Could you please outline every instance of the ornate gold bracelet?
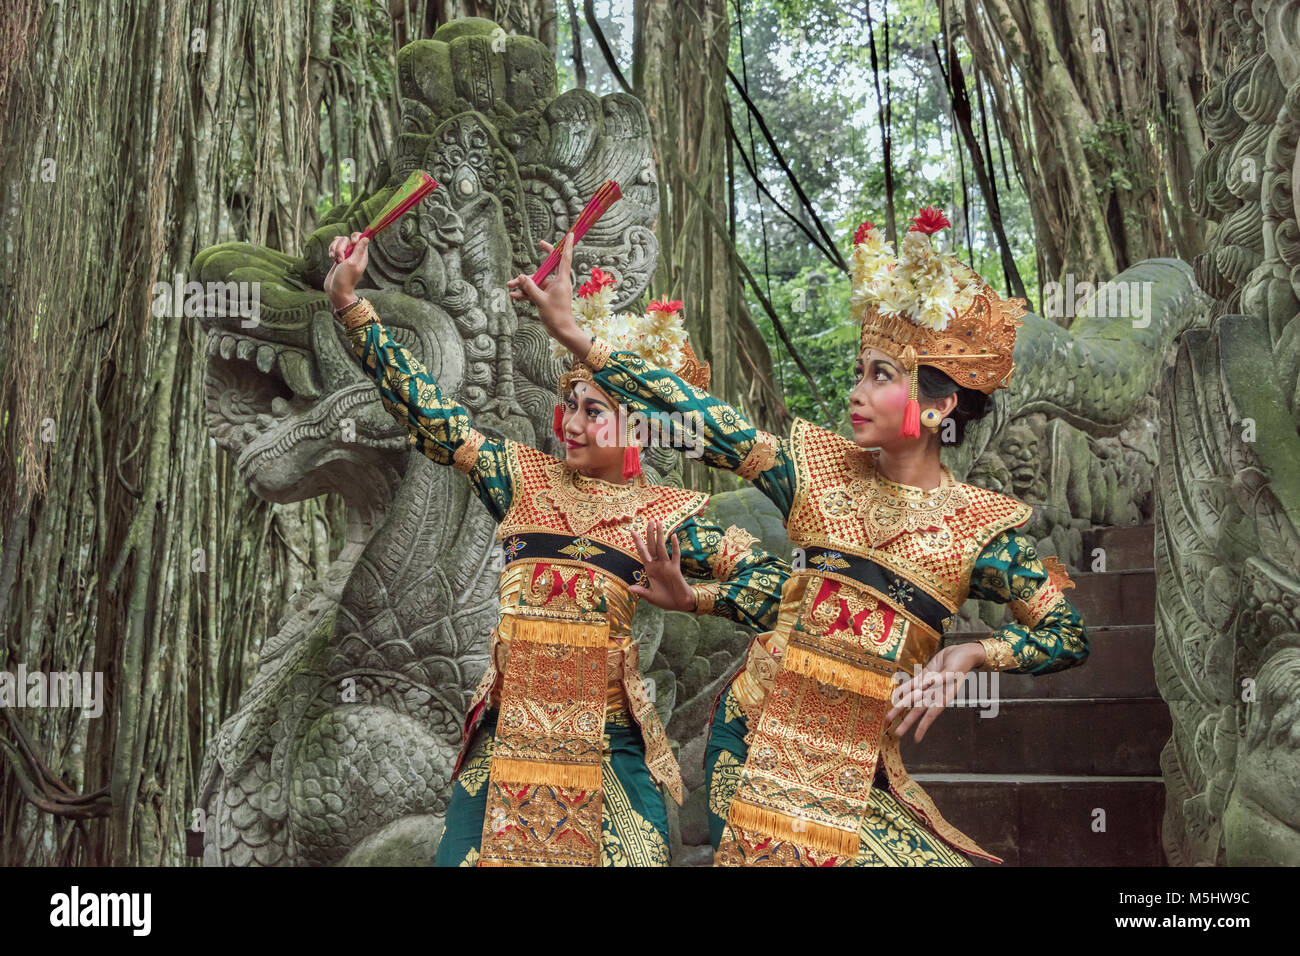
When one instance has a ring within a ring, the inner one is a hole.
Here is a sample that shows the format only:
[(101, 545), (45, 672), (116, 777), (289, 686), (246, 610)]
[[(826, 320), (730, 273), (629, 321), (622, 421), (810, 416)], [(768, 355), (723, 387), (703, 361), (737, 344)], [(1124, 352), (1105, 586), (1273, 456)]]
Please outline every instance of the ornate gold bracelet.
[(593, 336), (591, 346), (582, 362), (596, 372), (602, 369), (612, 353), (613, 349), (605, 340)]
[(779, 440), (776, 436), (757, 429), (754, 442), (744, 459), (737, 465), (735, 472), (738, 476), (747, 480), (752, 480), (773, 466), (779, 447)]
[(1012, 644), (1000, 638), (987, 638), (980, 641), (985, 651), (986, 659), (983, 670), (1002, 671), (1016, 667), (1018, 664), (1012, 651)]
[(701, 585), (692, 585), (691, 589), (695, 597), (694, 614), (712, 614), (721, 585), (715, 582)]
[(334, 310), (335, 318), (345, 329), (349, 331), (378, 320), (377, 314), (367, 299), (359, 298), (341, 310)]

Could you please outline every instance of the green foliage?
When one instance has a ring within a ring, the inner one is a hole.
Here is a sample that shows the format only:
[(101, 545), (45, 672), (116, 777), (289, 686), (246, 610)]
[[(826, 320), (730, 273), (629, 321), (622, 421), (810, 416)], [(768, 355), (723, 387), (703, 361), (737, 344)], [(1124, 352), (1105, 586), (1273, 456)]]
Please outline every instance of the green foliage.
[[(747, 87), (792, 170), (845, 259), (854, 230), (866, 218), (884, 229), (887, 212), (883, 142), (872, 72), (866, 4), (815, 0), (757, 0), (740, 4), (744, 35), (744, 59), (734, 16), (730, 52), (732, 70)], [(890, 97), (896, 224), (901, 236), (918, 207), (929, 205), (944, 207), (956, 227), (945, 234), (956, 252), (997, 288), (1006, 291), (999, 250), (968, 156), (964, 155), (966, 191), (963, 201), (961, 165), (956, 151), (961, 141), (949, 117), (948, 101), (930, 44), (941, 37), (937, 4), (928, 0), (876, 1), (870, 4), (879, 61), (881, 97)], [(737, 247), (760, 283), (769, 285), (772, 302), (833, 413), (846, 419), (858, 333), (848, 312), (849, 278), (766, 198), (759, 199), (741, 160), (736, 157)], [(1038, 292), (1032, 217), (1024, 191), (1008, 159), (1005, 178), (994, 130), (988, 131), (1003, 218), (1017, 265), (1031, 298)], [(732, 96), (733, 122), (747, 155), (752, 141), (759, 175), (773, 194), (817, 234), (806, 213), (739, 96)], [(772, 350), (775, 367), (791, 413), (819, 421), (823, 418), (810, 389), (753, 294), (749, 305)], [(885, 72), (885, 12), (889, 19), (890, 63)], [(808, 284), (808, 277), (821, 273), (828, 281), (818, 289)], [(970, 222), (969, 238), (960, 228), (963, 202)], [(981, 133), (979, 107), (971, 87), (977, 134)], [(803, 313), (791, 309), (800, 297), (809, 305)]]
[(395, 55), (391, 33), (392, 23), (385, 5), (357, 0), (335, 3), (333, 15), (332, 44), (333, 57), (348, 79), (356, 86), (363, 86), (372, 98), (384, 100), (391, 96), (395, 87), (393, 66)]

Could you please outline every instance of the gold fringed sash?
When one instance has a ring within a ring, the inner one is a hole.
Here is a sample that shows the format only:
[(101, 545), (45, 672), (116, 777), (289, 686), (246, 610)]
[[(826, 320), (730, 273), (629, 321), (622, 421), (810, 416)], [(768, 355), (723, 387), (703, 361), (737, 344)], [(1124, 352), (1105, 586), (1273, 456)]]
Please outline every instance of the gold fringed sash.
[(859, 695), (875, 696), (877, 687), (888, 685), (887, 694), (892, 691), (893, 685), (888, 675), (882, 670), (870, 667), (862, 667), (834, 657), (829, 657), (797, 641), (799, 632), (795, 632), (785, 651), (784, 668), (807, 677), (816, 682), (829, 684)]
[(606, 709), (608, 624), (517, 615), (513, 618), (510, 637), (511, 651), (503, 679), (500, 709), (489, 776), (489, 789), (479, 862), (480, 866), (536, 865), (599, 866), (601, 861), (602, 745)]
[(909, 775), (903, 765), (899, 748), (899, 738), (892, 733), (885, 735), (882, 751), (882, 760), (889, 778), (891, 788), (897, 799), (923, 819), (936, 834), (951, 846), (963, 852), (1000, 864), (1003, 860), (980, 847), (975, 841), (948, 822), (940, 813), (930, 797)]
[[(798, 865), (843, 865), (857, 855), (862, 818), (869, 812), (869, 799), (894, 684), (890, 677), (874, 670), (825, 666), (814, 652), (793, 660), (788, 653), (761, 715), (728, 818), (731, 831), (744, 834), (747, 843), (764, 843), (763, 858)], [(719, 861), (742, 861), (751, 854), (730, 852), (725, 846), (719, 848)], [(863, 693), (843, 687), (843, 683), (862, 688)], [(816, 676), (832, 676), (836, 681), (816, 680)]]

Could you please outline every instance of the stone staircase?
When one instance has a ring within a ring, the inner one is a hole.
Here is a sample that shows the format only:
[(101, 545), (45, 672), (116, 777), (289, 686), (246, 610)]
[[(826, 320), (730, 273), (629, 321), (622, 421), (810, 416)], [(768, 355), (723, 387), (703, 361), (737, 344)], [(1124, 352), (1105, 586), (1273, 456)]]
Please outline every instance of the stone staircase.
[[(905, 766), (930, 795), (946, 819), (1008, 865), (1097, 866), (1165, 866), (1160, 837), (1165, 795), (1158, 757), (1172, 730), (1168, 708), (1157, 692), (1153, 668), (1154, 610), (1153, 526), (1096, 529), (1083, 535), (1085, 557), (1098, 547), (1105, 548), (1106, 572), (1069, 572), (1076, 586), (1065, 593), (1085, 619), (1091, 652), (1083, 666), (1041, 677), (999, 675), (997, 716), (982, 718), (978, 707), (952, 707), (938, 718), (918, 745), (910, 728), (901, 748)], [(957, 639), (974, 641), (988, 634), (968, 632)]]

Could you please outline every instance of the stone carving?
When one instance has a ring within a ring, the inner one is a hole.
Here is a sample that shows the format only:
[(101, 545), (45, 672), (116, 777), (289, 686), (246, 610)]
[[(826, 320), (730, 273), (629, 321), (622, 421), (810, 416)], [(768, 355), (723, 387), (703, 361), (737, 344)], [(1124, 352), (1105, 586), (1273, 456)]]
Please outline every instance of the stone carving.
[(1300, 101), (1300, 4), (1292, 0), (1265, 5), (1219, 0), (1201, 15), (1224, 32), (1216, 46), (1238, 54), (1236, 67), (1217, 78), (1198, 109), (1210, 145), (1197, 168), (1190, 198), (1196, 214), (1216, 223), (1195, 266), (1198, 281), (1216, 300), (1211, 326), (1185, 335), (1159, 393), (1160, 450), (1155, 493), (1157, 592), (1156, 678), (1173, 716), (1173, 732), (1160, 761), (1168, 793), (1162, 840), (1171, 865), (1300, 864), (1300, 722), (1300, 413), (1296, 390), (1300, 383), (1300, 231), (1296, 203)]
[[(417, 211), (373, 241), (363, 286), (394, 335), (436, 373), (441, 386), (469, 409), (477, 428), (546, 448), (558, 372), (542, 328), (506, 295), (505, 280), (539, 260), (536, 239), (559, 236), (603, 181), (615, 178), (625, 194), (575, 251), (578, 271), (597, 266), (617, 276), (622, 305), (641, 295), (656, 264), (657, 246), (652, 228), (658, 201), (647, 118), (640, 102), (623, 94), (557, 93), (554, 62), (545, 46), (527, 37), (503, 37), (491, 21), (463, 18), (399, 52), (402, 128), (381, 188), (330, 214), (307, 243), (301, 259), (245, 244), (224, 244), (202, 251), (192, 270), (202, 282), (255, 281), (260, 284), (261, 321), (252, 327), (238, 317), (200, 319), (207, 336), (207, 412), (213, 439), (236, 459), (240, 474), (260, 496), (283, 503), (337, 490), (350, 505), (348, 545), (317, 592), (303, 595), (265, 642), (256, 678), (204, 757), (199, 804), (206, 811), (205, 862), (215, 864), (428, 863), (439, 840), (464, 708), (487, 659), (487, 636), (496, 619), (496, 582), (501, 562), (492, 522), (461, 476), (415, 453), (350, 353), (321, 290), (331, 238), (363, 228), (412, 169), (426, 168), (442, 185)], [(655, 659), (662, 617), (638, 624), (643, 662)], [(659, 701), (666, 724), (675, 685), (661, 672)], [(650, 467), (672, 464), (671, 452), (650, 453)]]

